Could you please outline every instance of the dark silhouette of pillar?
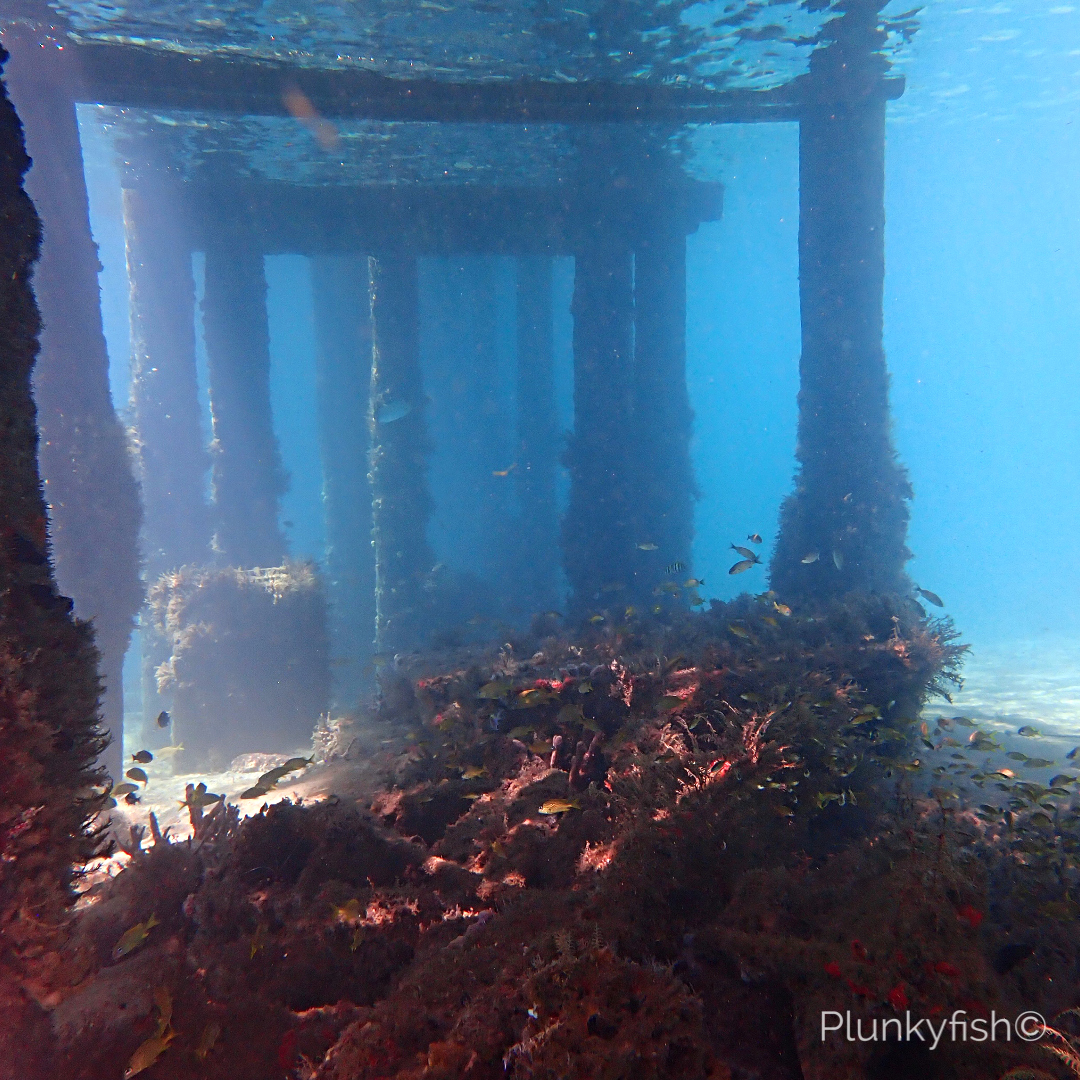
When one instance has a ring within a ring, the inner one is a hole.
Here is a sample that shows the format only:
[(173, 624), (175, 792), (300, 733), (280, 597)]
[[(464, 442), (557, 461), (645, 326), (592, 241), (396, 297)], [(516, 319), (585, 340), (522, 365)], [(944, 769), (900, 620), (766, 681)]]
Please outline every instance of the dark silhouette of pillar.
[(323, 474), (323, 494), (327, 541), (327, 563), (330, 643), (335, 662), (333, 672), (335, 705), (339, 708), (354, 708), (367, 681), (363, 674), (373, 656), (375, 633), (375, 562), (372, 544), (372, 498), (368, 467), (370, 443), (369, 411), (372, 359), (371, 322), (367, 256), (346, 256), (316, 256), (311, 263), (315, 315), (317, 402)]
[(416, 261), (413, 257), (386, 255), (369, 259), (373, 351), (370, 388), (371, 474), (376, 577), (376, 642), (380, 653), (416, 648), (424, 639), (424, 581), (434, 564), (426, 533), (432, 505), (426, 482), (428, 447), (418, 340), (419, 299)]
[(3, 38), (12, 56), (6, 81), (26, 127), (26, 145), (34, 164), (25, 183), (43, 224), (43, 244), (32, 285), (42, 314), (41, 349), (34, 377), (40, 437), (38, 455), (50, 520), (53, 559), (58, 587), (74, 600), (76, 615), (92, 622), (101, 660), (103, 722), (113, 740), (102, 760), (114, 776), (120, 776), (123, 722), (122, 667), (134, 620), (142, 601), (137, 542), (141, 513), (124, 432), (111, 402), (108, 379), (108, 357), (100, 312), (97, 251), (91, 233), (78, 125), (71, 87), (74, 83), (71, 52), (27, 29), (8, 29)]
[[(639, 594), (649, 594), (661, 581), (674, 579), (664, 569), (677, 562), (687, 569), (675, 572), (673, 577), (685, 579), (690, 566), (693, 535), (693, 512), (696, 493), (690, 455), (693, 416), (686, 384), (686, 240), (681, 224), (658, 218), (635, 248), (635, 325), (633, 391), (633, 438), (635, 529), (633, 555)], [(644, 551), (635, 544), (656, 544), (657, 551)]]
[(878, 0), (849, 0), (846, 14), (829, 27), (835, 43), (811, 58), (810, 101), (803, 108), (800, 125), (800, 286), (802, 331), (797, 458), (800, 466), (793, 493), (782, 506), (780, 533), (771, 565), (771, 584), (784, 598), (823, 599), (850, 591), (896, 592), (909, 588), (904, 569), (911, 488), (893, 447), (889, 428), (888, 379), (883, 344), (885, 102), (882, 81), (888, 63), (879, 55)]
[(125, 187), (123, 199), (130, 300), (132, 357), (131, 399), (136, 435), (135, 443), (144, 512), (143, 539), (147, 575), (152, 579), (183, 564), (205, 564), (209, 557), (210, 519), (204, 492), (209, 460), (202, 433), (196, 373), (195, 340), (195, 290), (190, 248), (179, 206), (171, 205), (155, 190), (152, 178), (146, 178), (136, 187)]
[(271, 419), (269, 334), (266, 307), (267, 287), (263, 256), (254, 241), (254, 226), (240, 218), (223, 217), (214, 229), (207, 229), (203, 322), (208, 364), (213, 425), (212, 472), (216, 532), (214, 546), (224, 561), (234, 566), (257, 567), (281, 565), (287, 548), (278, 522), (279, 502), (287, 484)]
[(521, 257), (517, 263), (517, 390), (518, 418), (517, 489), (521, 521), (516, 559), (518, 588), (524, 608), (535, 613), (556, 607), (559, 564), (558, 548), (559, 538), (556, 487), (560, 435), (556, 409), (553, 357), (552, 260), (545, 256)]
[[(97, 657), (89, 628), (70, 617), (71, 601), (57, 595), (47, 554), (46, 513), (37, 461), (38, 440), (30, 377), (38, 351), (39, 316), (30, 282), (41, 239), (40, 221), (21, 184), (29, 165), (18, 120), (4, 87), (0, 87), (0, 309), (4, 317), (0, 340), (0, 758), (2, 762), (0, 838), (0, 1074), (10, 1078), (57, 1076), (56, 1044), (47, 1009), (39, 1004), (43, 955), (61, 947), (71, 930), (66, 910), (75, 898), (71, 887), (76, 869), (102, 848), (101, 833), (90, 833), (88, 824), (105, 799), (89, 794), (104, 778), (93, 766), (103, 742), (97, 715)], [(0, 48), (0, 67), (9, 57)]]
[(574, 399), (575, 426), (565, 458), (570, 475), (569, 502), (562, 529), (564, 563), (571, 591), (569, 608), (578, 616), (611, 605), (623, 605), (634, 593), (632, 476), (628, 457), (631, 415), (631, 369), (633, 342), (633, 271), (631, 250), (600, 232), (594, 245), (576, 253), (573, 303)]

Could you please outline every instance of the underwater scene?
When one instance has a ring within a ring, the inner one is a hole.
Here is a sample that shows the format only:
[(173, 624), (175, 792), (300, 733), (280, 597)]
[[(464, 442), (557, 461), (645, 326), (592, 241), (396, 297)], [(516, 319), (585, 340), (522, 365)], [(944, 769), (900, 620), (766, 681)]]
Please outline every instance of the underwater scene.
[(0, 0), (0, 1080), (1067, 1080), (1080, 1078), (1080, 216), (1080, 3), (1030, 0)]

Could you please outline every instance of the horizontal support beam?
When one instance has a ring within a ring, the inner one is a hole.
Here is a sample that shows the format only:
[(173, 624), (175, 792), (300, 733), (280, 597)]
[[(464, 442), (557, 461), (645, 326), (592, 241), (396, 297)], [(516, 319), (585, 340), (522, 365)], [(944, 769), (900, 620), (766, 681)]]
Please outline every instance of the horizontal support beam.
[(593, 245), (600, 237), (617, 238), (630, 247), (654, 230), (658, 198), (673, 231), (694, 232), (702, 221), (720, 219), (724, 194), (719, 184), (688, 181), (654, 190), (626, 188), (615, 191), (599, 188), (536, 189), (532, 188), (429, 187), (407, 184), (363, 188), (311, 187), (272, 182), (231, 181), (209, 182), (178, 183), (170, 197), (183, 207), (192, 229), (191, 246), (198, 250), (219, 231), (224, 214), (241, 215), (263, 253), (319, 255), (354, 252), (416, 256), (462, 254), (517, 255), (569, 255)]
[[(80, 74), (79, 100), (90, 103), (162, 110), (206, 110), (232, 114), (288, 116), (287, 94), (298, 87), (321, 116), (334, 119), (508, 123), (733, 123), (797, 120), (802, 107), (819, 96), (804, 76), (778, 89), (713, 91), (704, 88), (591, 82), (571, 83), (527, 81), (452, 82), (428, 79), (397, 79), (360, 69), (317, 69), (219, 55), (193, 56), (142, 46), (82, 42), (70, 47)], [(903, 79), (885, 79), (872, 88), (871, 93), (891, 99), (903, 93)]]

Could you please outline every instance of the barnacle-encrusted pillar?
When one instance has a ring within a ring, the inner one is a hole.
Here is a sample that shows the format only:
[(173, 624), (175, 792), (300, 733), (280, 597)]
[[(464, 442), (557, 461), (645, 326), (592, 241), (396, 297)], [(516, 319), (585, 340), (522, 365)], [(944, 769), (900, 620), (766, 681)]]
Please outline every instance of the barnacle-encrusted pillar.
[(333, 669), (334, 706), (345, 709), (355, 706), (365, 683), (363, 672), (372, 659), (375, 635), (375, 562), (372, 544), (372, 500), (368, 466), (370, 439), (368, 398), (371, 381), (372, 347), (367, 256), (316, 256), (311, 263), (315, 314), (317, 407), (323, 472), (323, 494), (326, 529), (330, 644), (335, 663)]
[(559, 534), (556, 495), (556, 483), (559, 440), (553, 360), (552, 260), (545, 256), (521, 257), (517, 263), (517, 389), (518, 417), (517, 488), (521, 518), (516, 559), (519, 592), (526, 608), (537, 613), (556, 606), (559, 568), (558, 553)]
[(423, 639), (425, 598), (423, 583), (434, 562), (426, 534), (432, 504), (426, 480), (428, 446), (418, 342), (418, 283), (415, 257), (387, 255), (369, 259), (371, 316), (373, 345), (370, 391), (371, 472), (376, 578), (376, 642), (380, 653), (415, 648)]
[(631, 471), (628, 455), (631, 415), (631, 369), (633, 334), (633, 268), (630, 248), (601, 234), (593, 245), (576, 253), (573, 302), (574, 402), (575, 427), (566, 456), (571, 481), (569, 503), (562, 528), (564, 564), (571, 591), (570, 608), (578, 617), (610, 604), (624, 604), (634, 591), (632, 550), (634, 546)]
[(47, 36), (12, 28), (3, 37), (12, 55), (7, 84), (23, 118), (33, 167), (27, 177), (27, 190), (35, 204), (43, 226), (42, 252), (32, 282), (42, 316), (41, 353), (33, 378), (40, 436), (39, 460), (49, 512), (54, 565), (58, 587), (74, 600), (76, 616), (93, 622), (104, 684), (103, 721), (113, 740), (102, 762), (119, 777), (122, 751), (122, 667), (134, 620), (142, 601), (137, 544), (141, 512), (124, 431), (112, 406), (108, 378), (108, 356), (100, 312), (97, 250), (92, 238), (78, 126), (71, 88), (70, 53)]
[(123, 192), (128, 277), (130, 285), (131, 359), (131, 398), (135, 427), (135, 448), (144, 510), (143, 543), (148, 576), (155, 580), (161, 573), (187, 563), (204, 564), (209, 554), (210, 520), (204, 492), (209, 460), (201, 432), (195, 358), (195, 289), (190, 248), (183, 226), (180, 206), (169, 205), (148, 177)]
[[(57, 595), (47, 556), (46, 511), (38, 469), (38, 435), (30, 383), (40, 325), (30, 279), (42, 236), (36, 211), (21, 185), (29, 164), (18, 119), (5, 90), (0, 86), (0, 309), (4, 315), (0, 340), (0, 762), (0, 866), (0, 1075), (13, 1078), (55, 1076), (52, 1054), (53, 1035), (47, 1015), (24, 986), (33, 981), (40, 996), (49, 975), (41, 960), (64, 930), (64, 911), (71, 899), (72, 869), (94, 854), (97, 844), (87, 830), (87, 819), (102, 803), (88, 796), (91, 785), (103, 778), (92, 770), (103, 741), (97, 718), (97, 656), (88, 624), (72, 620), (69, 601)], [(8, 55), (0, 48), (0, 67)]]
[(254, 241), (255, 224), (225, 215), (215, 229), (209, 229), (205, 258), (204, 333), (208, 360), (213, 433), (212, 473), (216, 530), (215, 547), (229, 565), (248, 567), (276, 566), (282, 563), (287, 548), (278, 523), (279, 500), (287, 485), (273, 428), (270, 393), (269, 333), (266, 306), (267, 287), (263, 256)]
[[(656, 544), (656, 552), (633, 547), (638, 592), (645, 593), (671, 577), (664, 568), (678, 562), (690, 568), (695, 487), (689, 450), (693, 418), (686, 382), (686, 240), (681, 224), (661, 219), (647, 231), (635, 248), (635, 327), (633, 387), (633, 436), (635, 535), (638, 544)], [(684, 570), (675, 574), (685, 578)]]
[(771, 567), (771, 585), (784, 597), (824, 598), (854, 590), (894, 592), (908, 587), (903, 565), (910, 556), (905, 544), (911, 489), (892, 444), (889, 427), (888, 380), (883, 344), (885, 90), (882, 79), (887, 63), (877, 52), (882, 34), (877, 28), (878, 1), (849, 0), (847, 13), (829, 28), (836, 43), (813, 56), (810, 76), (821, 101), (804, 106), (800, 126), (800, 284), (802, 333), (796, 485), (782, 508), (780, 532)]

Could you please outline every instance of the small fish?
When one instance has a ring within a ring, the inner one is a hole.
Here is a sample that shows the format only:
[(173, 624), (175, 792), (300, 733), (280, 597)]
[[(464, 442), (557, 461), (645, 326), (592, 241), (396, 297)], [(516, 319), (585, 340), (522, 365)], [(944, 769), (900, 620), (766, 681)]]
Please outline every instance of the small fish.
[(462, 772), (462, 778), (467, 780), (477, 778), (487, 774), (487, 769), (483, 766), (467, 766)]
[(559, 711), (557, 715), (557, 722), (560, 724), (567, 724), (582, 723), (584, 719), (583, 709), (581, 705), (564, 705)]
[(747, 536), (747, 540), (751, 543), (758, 544), (762, 544), (762, 538), (760, 534), (754, 533)]
[(1029, 758), (1025, 764), (1025, 768), (1035, 768), (1037, 769), (1048, 768), (1056, 764), (1051, 760), (1040, 758)]
[(116, 797), (121, 797), (138, 790), (137, 785), (132, 783), (121, 783), (112, 789), (111, 794)]
[(683, 584), (684, 588), (690, 589), (694, 589), (705, 585), (705, 581), (703, 579), (689, 578)]
[(128, 1080), (152, 1066), (168, 1046), (176, 1034), (170, 1030), (161, 1034), (155, 1034), (143, 1042), (136, 1050), (132, 1056), (124, 1073), (124, 1080)]
[(267, 927), (265, 923), (260, 922), (257, 926), (255, 932), (252, 936), (249, 953), (249, 958), (254, 959), (255, 955), (264, 948), (268, 937)]
[(314, 758), (293, 757), (289, 759), (279, 767), (289, 771), (295, 771), (301, 769), (314, 762)]
[(132, 780), (138, 781), (144, 784), (148, 784), (148, 777), (144, 770), (138, 767), (134, 767), (126, 771), (125, 776)]
[(153, 998), (159, 1013), (157, 1024), (157, 1034), (162, 1035), (171, 1025), (173, 1006), (172, 996), (167, 987), (159, 986), (153, 991)]
[(1028, 737), (1038, 737), (1041, 733), (1034, 727), (1030, 725), (1024, 725), (1018, 729), (1017, 735)]
[(1011, 752), (1006, 755), (1010, 759), (1023, 762), (1029, 760), (1028, 756), (1020, 752)]
[(147, 764), (153, 761), (153, 754), (146, 750), (140, 750), (140, 751), (132, 755), (132, 760), (141, 764)]
[(349, 900), (344, 905), (335, 905), (334, 910), (334, 915), (337, 921), (344, 923), (352, 924), (359, 920), (362, 908), (359, 899), (354, 898)]
[(928, 590), (926, 590), (916, 586), (916, 592), (933, 605), (939, 607), (944, 607), (944, 603), (938, 595)]
[(844, 561), (843, 554), (839, 551), (834, 549), (832, 553), (832, 557), (836, 570), (843, 570)]
[(636, 546), (638, 550), (651, 552), (659, 550), (658, 545), (650, 542), (638, 543)]
[(390, 424), (409, 414), (412, 410), (412, 406), (402, 401), (391, 401), (380, 404), (375, 413), (375, 419), (380, 424)]
[(678, 561), (674, 561), (665, 568), (665, 573), (669, 574), (676, 574), (680, 573), (686, 569), (685, 564)]
[(974, 727), (976, 723), (972, 720), (962, 716), (956, 716), (951, 718), (951, 721), (965, 727)]
[(769, 625), (773, 627), (778, 627), (779, 625), (778, 621), (774, 617), (770, 616), (764, 616), (762, 621)]
[(593, 688), (591, 680), (586, 679), (578, 683), (576, 687), (578, 694), (586, 694), (592, 692)]
[(507, 737), (511, 739), (521, 739), (529, 735), (534, 731), (532, 725), (520, 725), (508, 731)]
[(159, 728), (167, 728), (170, 722), (170, 717), (167, 711), (162, 710), (158, 715), (156, 719), (156, 723)]
[(728, 630), (736, 636), (745, 639), (750, 639), (750, 634), (746, 627), (738, 623), (729, 623)]
[(807, 554), (801, 559), (801, 563), (808, 565), (818, 561), (819, 557), (819, 553), (815, 551)]
[(604, 619), (604, 616), (600, 614), (596, 614), (591, 616), (588, 621), (593, 624), (603, 623)]
[(497, 700), (506, 697), (512, 689), (512, 684), (504, 680), (493, 680), (483, 685), (479, 690), (477, 696), (480, 698), (488, 700)]
[(773, 604), (775, 610), (784, 617), (789, 617), (792, 613), (792, 609), (787, 605), (774, 601)]
[(736, 575), (744, 572), (755, 566), (758, 560), (754, 559), (744, 559), (733, 565), (728, 571), (729, 575)]
[(551, 753), (553, 746), (552, 742), (548, 740), (540, 740), (529, 745), (530, 752), (539, 756), (545, 756)]
[(518, 467), (516, 462), (507, 468), (502, 470), (493, 470), (492, 475), (496, 477), (505, 477)]
[(243, 791), (238, 798), (245, 800), (259, 798), (267, 794), (270, 789), (256, 784), (256, 785)]
[(517, 695), (511, 707), (517, 709), (533, 708), (556, 699), (556, 695), (548, 691), (537, 689), (526, 689)]
[(1075, 760), (1080, 753), (1080, 746), (1074, 748), (1069, 752), (1065, 756), (1067, 760)]
[(846, 801), (843, 792), (818, 792), (816, 796), (816, 801), (819, 809), (823, 809), (827, 805), (832, 802), (836, 802), (840, 805), (844, 805)]
[(555, 799), (544, 802), (539, 808), (539, 813), (545, 815), (554, 815), (564, 813), (574, 809), (580, 809), (580, 804), (577, 800)]
[(148, 920), (136, 924), (124, 933), (117, 943), (113, 951), (112, 958), (115, 961), (127, 955), (144, 944), (153, 928), (160, 924), (155, 915), (152, 914)]
[(624, 612), (624, 618), (629, 619), (633, 618), (637, 613), (636, 608), (632, 606), (628, 606)]
[(744, 558), (749, 559), (755, 562), (759, 561), (758, 555), (750, 549), (733, 544), (729, 545), (729, 546)]
[[(142, 800), (133, 792), (124, 795), (124, 802), (129, 805), (138, 805)], [(114, 806), (115, 804), (115, 800), (113, 800)]]
[(209, 1055), (221, 1033), (221, 1026), (212, 1020), (203, 1030), (195, 1050), (195, 1054), (198, 1060), (203, 1061)]
[(671, 695), (665, 695), (659, 699), (658, 706), (663, 711), (669, 711), (679, 707), (685, 703), (683, 699), (677, 696)]

